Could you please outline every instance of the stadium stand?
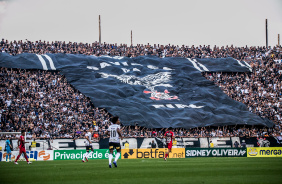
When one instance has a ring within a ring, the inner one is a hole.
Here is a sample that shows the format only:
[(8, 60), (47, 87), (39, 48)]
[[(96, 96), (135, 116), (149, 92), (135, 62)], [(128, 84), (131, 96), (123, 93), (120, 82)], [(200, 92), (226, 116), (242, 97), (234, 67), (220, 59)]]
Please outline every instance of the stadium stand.
[[(167, 45), (144, 45), (140, 44), (133, 46), (110, 44), (105, 43), (101, 45), (96, 42), (91, 44), (71, 42), (68, 43), (59, 41), (49, 42), (39, 40), (35, 42), (27, 41), (10, 41), (3, 39), (0, 43), (0, 50), (11, 55), (17, 55), (23, 53), (34, 53), (38, 54), (55, 53), (78, 54), (101, 56), (101, 55), (134, 57), (146, 55), (154, 55), (160, 57), (216, 58), (231, 57), (248, 63), (252, 68), (253, 72), (249, 73), (202, 73), (203, 76), (212, 81), (217, 85), (231, 98), (247, 105), (250, 111), (262, 117), (272, 120), (276, 125), (271, 128), (252, 126), (253, 127), (239, 126), (209, 127), (199, 127), (188, 130), (181, 128), (173, 129), (177, 136), (184, 137), (226, 137), (237, 136), (258, 137), (277, 136), (282, 135), (282, 122), (281, 118), (282, 114), (282, 82), (281, 47), (235, 47), (231, 46), (221, 47), (200, 46), (196, 47)], [(77, 90), (67, 83), (65, 77), (58, 72), (49, 72), (38, 70), (29, 70), (1, 68), (0, 107), (0, 131), (7, 132), (20, 131), (20, 129), (25, 129), (30, 133), (29, 137), (35, 136), (38, 138), (77, 138), (82, 137), (85, 129), (92, 128), (98, 132), (101, 138), (104, 138), (104, 133), (109, 125), (110, 115), (106, 110), (95, 107), (91, 101)], [(145, 127), (133, 126), (125, 126), (123, 132), (125, 137), (152, 137), (157, 136), (162, 137), (166, 129), (150, 129)]]

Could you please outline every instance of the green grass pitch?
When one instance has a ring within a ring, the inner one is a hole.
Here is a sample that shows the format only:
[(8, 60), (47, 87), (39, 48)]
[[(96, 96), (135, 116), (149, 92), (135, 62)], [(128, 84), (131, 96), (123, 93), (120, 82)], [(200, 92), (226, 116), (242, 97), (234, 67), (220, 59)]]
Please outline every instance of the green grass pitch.
[(270, 183), (268, 184), (282, 183), (282, 158), (232, 158), (223, 157), (219, 158), (198, 158), (176, 159), (168, 159), (168, 162), (161, 159), (144, 159), (118, 160), (118, 167), (108, 168), (108, 160), (91, 160), (83, 164), (80, 160), (74, 161), (36, 161), (29, 165), (24, 161), (20, 161), (18, 166), (11, 162), (0, 162), (0, 184), (11, 184), (15, 183), (26, 184), (73, 184), (94, 183), (98, 184), (103, 183), (110, 183), (133, 184), (137, 183), (148, 184), (154, 183), (159, 184), (167, 183), (171, 184), (179, 183), (183, 184), (188, 183), (195, 183), (200, 184), (213, 183), (218, 184), (222, 183), (227, 184), (243, 183), (250, 184)]

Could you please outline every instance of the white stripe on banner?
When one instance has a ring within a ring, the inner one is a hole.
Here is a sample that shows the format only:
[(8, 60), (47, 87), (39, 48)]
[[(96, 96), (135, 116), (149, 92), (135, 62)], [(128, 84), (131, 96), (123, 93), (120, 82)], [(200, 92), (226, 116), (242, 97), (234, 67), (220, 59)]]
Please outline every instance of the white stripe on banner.
[(247, 62), (243, 61), (247, 66), (252, 73), (252, 68)]
[(200, 65), (205, 71), (210, 71), (205, 67), (207, 66), (205, 66), (199, 62), (195, 59), (193, 59), (196, 63)]
[(247, 66), (241, 63), (241, 61), (237, 60), (237, 61), (239, 64), (240, 65), (244, 67), (246, 67), (251, 71), (252, 71), (251, 67), (249, 66), (251, 65), (249, 65), (245, 62), (247, 65)]
[(54, 67), (54, 63), (52, 59), (52, 58), (45, 54), (42, 56), (45, 56), (49, 62), (50, 64), (50, 66), (52, 70), (56, 70), (55, 65)]
[(187, 58), (193, 65), (195, 68), (201, 72), (204, 71), (200, 69), (195, 62), (196, 61), (192, 61), (190, 58)]
[(244, 67), (246, 67), (246, 66), (242, 64), (238, 59), (237, 61), (239, 64), (240, 65)]
[(43, 67), (43, 70), (48, 70), (47, 66), (45, 61), (41, 55), (36, 54), (40, 61)]

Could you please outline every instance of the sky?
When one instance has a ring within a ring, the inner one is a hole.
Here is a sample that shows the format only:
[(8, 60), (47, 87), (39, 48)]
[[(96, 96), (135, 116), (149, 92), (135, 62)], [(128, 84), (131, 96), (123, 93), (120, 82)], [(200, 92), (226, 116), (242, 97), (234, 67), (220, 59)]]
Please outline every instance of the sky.
[(126, 44), (130, 45), (131, 41), (131, 29), (133, 34), (133, 45), (139, 44), (184, 45), (211, 45), (224, 46), (228, 45), (241, 46), (266, 46), (265, 31), (265, 19), (268, 19), (268, 46), (276, 46), (278, 42), (278, 34), (280, 34), (280, 45), (282, 41), (282, 0), (144, 0), (140, 1), (132, 0), (0, 0), (0, 39), (4, 38), (10, 41), (27, 39), (32, 41), (41, 40), (92, 43), (99, 40), (99, 24), (98, 17), (101, 16), (101, 41), (108, 43)]

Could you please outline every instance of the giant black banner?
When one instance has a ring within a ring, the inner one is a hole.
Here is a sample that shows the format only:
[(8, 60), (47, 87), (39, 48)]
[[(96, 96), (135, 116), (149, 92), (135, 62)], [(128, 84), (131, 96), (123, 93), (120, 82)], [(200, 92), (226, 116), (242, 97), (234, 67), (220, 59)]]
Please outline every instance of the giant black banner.
[(239, 124), (272, 126), (273, 122), (262, 118), (248, 111), (245, 105), (231, 99), (221, 91), (222, 90), (200, 74), (205, 71), (210, 72), (214, 71), (233, 72), (251, 72), (250, 67), (246, 63), (235, 60), (231, 58), (223, 59), (202, 59), (198, 60), (183, 58), (166, 58), (150, 57), (146, 56), (133, 58), (113, 57), (100, 57), (80, 55), (60, 54), (49, 54), (45, 55), (27, 54), (23, 54), (16, 56), (11, 56), (5, 53), (0, 53), (0, 66), (13, 68), (53, 70), (60, 70), (62, 74), (66, 76), (68, 82), (84, 94), (90, 98), (96, 107), (105, 108), (109, 113), (119, 116), (124, 125), (133, 125), (137, 123), (141, 126), (152, 128), (179, 127), (190, 129), (188, 128), (207, 126), (232, 125)]

